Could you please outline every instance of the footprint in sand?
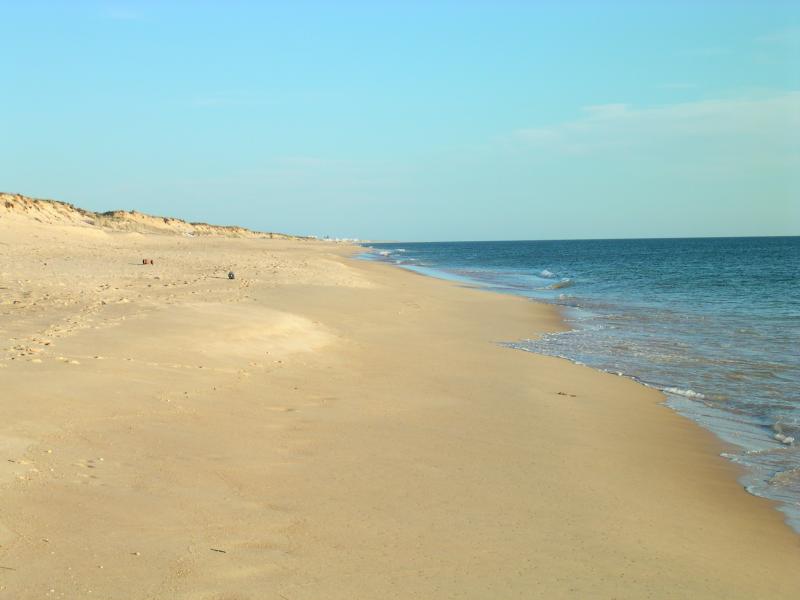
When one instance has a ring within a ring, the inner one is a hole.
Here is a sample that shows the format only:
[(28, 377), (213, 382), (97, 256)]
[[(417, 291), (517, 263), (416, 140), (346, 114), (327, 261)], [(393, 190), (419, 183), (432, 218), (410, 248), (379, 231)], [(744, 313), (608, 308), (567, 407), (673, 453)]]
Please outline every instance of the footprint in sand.
[(79, 365), (80, 363), (79, 361), (62, 356), (58, 356), (57, 358), (58, 360), (67, 364)]
[[(102, 457), (97, 459), (87, 459), (73, 463), (71, 465), (92, 471), (97, 469), (103, 465), (104, 460)], [(94, 472), (79, 472), (75, 474), (79, 479), (75, 480), (74, 483), (80, 483), (86, 485), (94, 483), (92, 480), (98, 480), (99, 476)]]

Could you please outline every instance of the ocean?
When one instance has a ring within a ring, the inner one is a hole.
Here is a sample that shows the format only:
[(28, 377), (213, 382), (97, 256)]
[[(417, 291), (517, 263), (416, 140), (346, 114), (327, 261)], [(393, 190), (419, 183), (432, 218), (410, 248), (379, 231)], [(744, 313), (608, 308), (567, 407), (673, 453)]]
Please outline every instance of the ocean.
[(553, 355), (633, 379), (663, 391), (668, 406), (715, 433), (732, 449), (723, 455), (744, 467), (743, 485), (750, 493), (778, 501), (789, 525), (800, 533), (800, 237), (402, 243), (369, 243), (363, 256), (429, 275), (559, 305), (571, 331), (546, 335), (540, 339), (508, 340), (508, 345), (523, 351)]

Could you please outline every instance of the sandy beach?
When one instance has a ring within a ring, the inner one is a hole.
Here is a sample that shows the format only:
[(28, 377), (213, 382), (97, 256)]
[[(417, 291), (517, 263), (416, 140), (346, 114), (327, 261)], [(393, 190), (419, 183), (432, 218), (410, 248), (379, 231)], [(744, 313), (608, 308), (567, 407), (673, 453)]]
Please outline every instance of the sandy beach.
[(357, 247), (202, 228), (143, 218), (101, 221), (67, 208), (9, 201), (0, 216), (0, 598), (251, 600), (458, 598), (790, 598), (800, 586), (800, 541), (770, 502), (748, 495), (737, 482), (738, 470), (719, 456), (722, 444), (709, 433), (661, 405), (661, 394), (627, 380), (556, 359), (509, 349), (500, 344), (564, 327), (554, 307), (478, 290), (353, 258)]

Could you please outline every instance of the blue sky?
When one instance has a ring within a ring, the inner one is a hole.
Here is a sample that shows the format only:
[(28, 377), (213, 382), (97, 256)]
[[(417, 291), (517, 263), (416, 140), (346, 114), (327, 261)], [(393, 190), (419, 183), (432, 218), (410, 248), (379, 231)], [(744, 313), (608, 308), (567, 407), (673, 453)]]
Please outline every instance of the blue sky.
[(132, 209), (190, 219), (296, 233), (401, 240), (526, 239), (800, 234), (800, 2), (602, 2), (474, 2), (24, 2), (0, 0), (3, 46), (0, 61), (5, 86), (0, 101), (0, 190), (65, 200), (93, 210)]

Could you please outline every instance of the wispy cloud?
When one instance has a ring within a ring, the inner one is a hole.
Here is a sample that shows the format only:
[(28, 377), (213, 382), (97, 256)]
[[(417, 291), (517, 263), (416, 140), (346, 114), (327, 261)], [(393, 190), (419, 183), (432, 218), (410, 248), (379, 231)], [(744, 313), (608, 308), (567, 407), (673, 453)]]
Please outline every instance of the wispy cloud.
[(255, 106), (265, 104), (269, 101), (265, 96), (251, 92), (243, 91), (222, 91), (216, 92), (199, 94), (191, 99), (191, 104), (198, 107), (207, 107), (211, 108), (218, 107)]
[(337, 97), (338, 93), (319, 90), (305, 90), (293, 91), (289, 90), (271, 91), (237, 90), (223, 90), (199, 93), (189, 99), (189, 104), (194, 107), (207, 108), (246, 107), (271, 106), (284, 104), (313, 103), (324, 101), (328, 101)]
[(355, 202), (360, 198), (368, 199), (374, 191), (395, 188), (397, 183), (409, 175), (407, 166), (389, 161), (364, 159), (360, 160), (333, 158), (310, 155), (276, 156), (211, 177), (195, 176), (175, 181), (182, 189), (205, 190), (211, 189), (220, 190), (235, 188), (265, 191), (274, 194), (294, 194), (298, 192), (309, 192), (311, 198), (326, 197), (339, 194), (354, 194), (350, 199)]
[(668, 83), (663, 83), (656, 86), (658, 89), (673, 90), (681, 90), (694, 89), (698, 87), (696, 84), (684, 82), (666, 82)]
[(389, 181), (395, 180), (402, 170), (398, 165), (380, 160), (356, 160), (322, 157), (310, 155), (276, 157), (255, 167), (241, 171), (237, 176), (244, 180), (286, 188), (318, 188), (334, 190), (352, 190), (365, 191), (384, 185)]
[(101, 8), (104, 17), (112, 20), (123, 21), (137, 21), (143, 19), (143, 14), (138, 10), (126, 5), (118, 5), (106, 5)]
[(758, 37), (756, 41), (765, 45), (785, 47), (784, 48), (800, 49), (800, 26), (793, 26), (777, 30)]
[(707, 58), (726, 55), (730, 53), (730, 49), (720, 46), (710, 46), (706, 47), (697, 47), (680, 50), (676, 53), (680, 56)]
[(614, 104), (586, 107), (578, 119), (542, 127), (519, 129), (514, 137), (532, 152), (551, 154), (593, 156), (626, 155), (639, 157), (668, 154), (707, 161), (712, 159), (765, 161), (784, 164), (791, 160), (800, 167), (800, 92), (787, 92), (759, 98), (706, 100), (653, 107), (637, 107), (625, 104)]

